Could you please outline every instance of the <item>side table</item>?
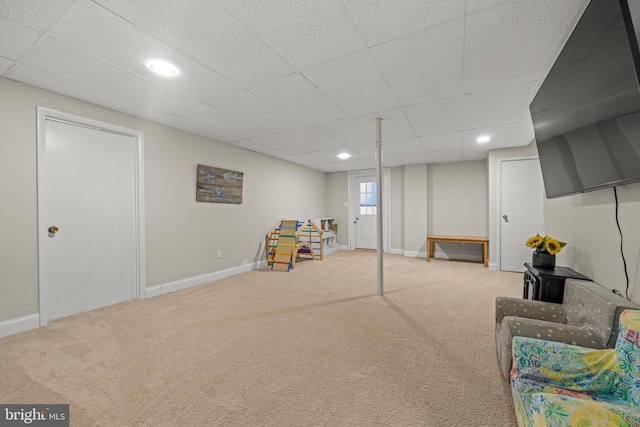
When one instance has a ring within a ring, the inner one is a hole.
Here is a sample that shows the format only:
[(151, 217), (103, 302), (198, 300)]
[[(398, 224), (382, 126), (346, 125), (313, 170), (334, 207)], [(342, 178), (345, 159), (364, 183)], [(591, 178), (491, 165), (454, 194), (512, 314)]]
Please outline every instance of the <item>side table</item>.
[(531, 263), (525, 263), (523, 298), (528, 300), (529, 296), (529, 285), (532, 288), (531, 299), (556, 303), (563, 303), (564, 283), (566, 278), (572, 278), (591, 281), (588, 277), (576, 272), (570, 268), (557, 266), (554, 268), (542, 268), (533, 266)]

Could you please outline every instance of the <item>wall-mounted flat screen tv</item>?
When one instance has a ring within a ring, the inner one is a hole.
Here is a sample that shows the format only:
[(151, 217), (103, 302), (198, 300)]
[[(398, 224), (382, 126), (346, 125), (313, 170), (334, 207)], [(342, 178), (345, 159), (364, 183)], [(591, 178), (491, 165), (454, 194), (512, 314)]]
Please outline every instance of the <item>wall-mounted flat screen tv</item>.
[(638, 83), (640, 60), (638, 41), (640, 26), (640, 0), (591, 0), (530, 106), (547, 199), (559, 197), (640, 181), (640, 89)]

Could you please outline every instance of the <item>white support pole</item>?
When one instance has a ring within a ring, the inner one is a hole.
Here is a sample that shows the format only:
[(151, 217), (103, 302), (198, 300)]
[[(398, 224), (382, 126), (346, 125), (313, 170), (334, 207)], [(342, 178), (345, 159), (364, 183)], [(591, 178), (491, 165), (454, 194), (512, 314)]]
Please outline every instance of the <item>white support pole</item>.
[(377, 233), (377, 295), (383, 295), (383, 217), (382, 182), (382, 143), (381, 118), (376, 118), (376, 129), (377, 133), (376, 150), (377, 171), (376, 200)]

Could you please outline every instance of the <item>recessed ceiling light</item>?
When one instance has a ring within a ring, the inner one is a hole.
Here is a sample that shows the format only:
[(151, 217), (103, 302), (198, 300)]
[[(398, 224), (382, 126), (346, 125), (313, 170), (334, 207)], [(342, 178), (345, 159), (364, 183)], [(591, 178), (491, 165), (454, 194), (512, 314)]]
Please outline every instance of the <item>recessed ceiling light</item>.
[(164, 76), (175, 76), (178, 72), (175, 66), (165, 61), (159, 60), (153, 60), (148, 63), (149, 68), (157, 74)]
[(339, 156), (339, 158), (344, 160), (352, 156), (351, 154), (347, 153), (341, 153), (337, 155), (338, 158)]
[(480, 143), (485, 143), (490, 141), (490, 136), (486, 135), (482, 135), (477, 138), (477, 142)]

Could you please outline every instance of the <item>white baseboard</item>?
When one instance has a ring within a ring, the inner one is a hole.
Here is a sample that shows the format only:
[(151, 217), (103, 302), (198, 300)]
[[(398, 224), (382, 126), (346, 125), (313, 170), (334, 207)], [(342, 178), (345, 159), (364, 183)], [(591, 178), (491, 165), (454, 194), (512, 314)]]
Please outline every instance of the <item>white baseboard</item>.
[(425, 253), (427, 252), (415, 251), (411, 251), (405, 250), (404, 252), (403, 250), (403, 255), (408, 257), (421, 258), (426, 259), (427, 254)]
[(206, 274), (183, 279), (176, 281), (163, 284), (146, 288), (146, 298), (150, 298), (188, 288), (200, 285), (231, 276), (261, 268), (266, 265), (266, 261), (260, 261), (224, 270)]
[(1, 322), (0, 323), (0, 337), (4, 337), (26, 331), (32, 329), (40, 327), (39, 314), (37, 313)]
[(498, 270), (498, 268), (497, 263), (488, 263), (488, 269), (491, 270)]

